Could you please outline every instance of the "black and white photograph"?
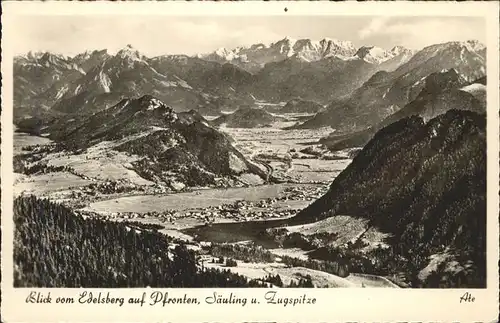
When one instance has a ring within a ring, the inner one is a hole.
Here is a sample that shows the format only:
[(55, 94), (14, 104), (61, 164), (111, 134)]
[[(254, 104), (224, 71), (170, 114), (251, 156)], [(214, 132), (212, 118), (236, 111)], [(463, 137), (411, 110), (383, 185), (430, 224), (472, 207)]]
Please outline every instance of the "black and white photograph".
[(498, 245), (498, 236), (488, 236), (487, 178), (497, 181), (498, 175), (487, 177), (490, 118), (498, 118), (498, 105), (489, 110), (488, 65), (497, 58), (488, 55), (487, 17), (475, 15), (407, 15), (283, 14), (271, 15), (230, 15), (92, 14), (20, 15), (9, 24), (15, 27), (15, 42), (10, 43), (12, 82), (12, 119), (2, 116), (2, 126), (12, 124), (12, 196), (12, 259), (9, 263), (13, 289), (26, 288), (148, 288), (211, 289), (214, 303), (223, 301), (223, 288), (248, 288), (273, 291), (325, 289), (485, 290), (490, 287), (487, 244)]
[(263, 4), (150, 3), (66, 4), (37, 3), (23, 12), (21, 4), (7, 6), (2, 43), (2, 291), (11, 319), (30, 321), (42, 305), (46, 320), (80, 315), (80, 320), (160, 319), (166, 310), (179, 312), (180, 318), (210, 321), (224, 311), (231, 321), (293, 318), (317, 322), (333, 315), (359, 321), (361, 307), (371, 314), (378, 307), (392, 320), (406, 320), (382, 304), (410, 313), (412, 320), (424, 321), (423, 312), (409, 304), (439, 304), (455, 322), (469, 314), (472, 320), (498, 306), (498, 285), (499, 213), (498, 30), (491, 32), (492, 21), (498, 28), (498, 17), (491, 14), (498, 5), (480, 4), (475, 12), (469, 4), (424, 4), (408, 9), (400, 5), (345, 5), (336, 9), (312, 2), (313, 10), (297, 3)]
[(19, 34), (21, 42), (13, 62), (14, 108), (14, 285), (20, 287), (251, 287), (486, 288), (486, 31), (483, 17), (318, 17), (312, 21), (307, 17), (177, 17), (168, 21), (158, 16), (133, 18), (60, 16), (50, 18), (40, 17)]

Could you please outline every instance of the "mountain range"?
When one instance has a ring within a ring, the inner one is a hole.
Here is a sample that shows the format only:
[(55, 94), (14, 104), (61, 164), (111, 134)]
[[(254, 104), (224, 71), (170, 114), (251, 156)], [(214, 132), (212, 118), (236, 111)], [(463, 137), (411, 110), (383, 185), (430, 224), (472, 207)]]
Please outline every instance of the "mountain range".
[(24, 112), (40, 108), (63, 112), (84, 112), (88, 110), (96, 111), (112, 105), (127, 97), (138, 97), (147, 93), (167, 102), (177, 111), (199, 110), (206, 114), (217, 114), (222, 110), (251, 104), (256, 100), (287, 101), (297, 96), (326, 103), (334, 97), (347, 94), (365, 81), (377, 68), (392, 69), (408, 60), (413, 52), (398, 46), (389, 51), (373, 47), (355, 48), (351, 42), (328, 39), (317, 41), (306, 39), (295, 40), (287, 37), (270, 45), (258, 44), (231, 50), (221, 49), (205, 55), (166, 55), (148, 58), (129, 45), (112, 55), (106, 50), (87, 51), (72, 57), (46, 52), (16, 56), (14, 62), (15, 106), (23, 108)]
[(351, 42), (328, 39), (317, 41), (306, 39), (295, 40), (286, 37), (269, 45), (260, 44), (228, 50), (218, 50), (212, 53), (192, 56), (182, 55), (166, 55), (148, 58), (129, 45), (113, 55), (104, 50), (88, 51), (71, 57), (50, 53), (29, 53), (14, 59), (14, 115), (16, 119), (44, 114), (93, 113), (111, 106), (123, 99), (150, 94), (167, 103), (179, 112), (195, 109), (204, 115), (220, 115), (221, 111), (253, 106), (260, 101), (279, 103), (299, 98), (328, 106), (326, 110), (299, 127), (306, 128), (322, 126), (330, 126), (338, 131), (354, 131), (374, 125), (416, 98), (419, 93), (423, 79), (432, 73), (453, 68), (468, 82), (485, 76), (485, 46), (475, 41), (451, 42), (429, 46), (419, 51), (411, 51), (400, 46), (385, 50), (372, 46), (354, 47)]
[(329, 126), (340, 132), (352, 132), (368, 128), (380, 122), (412, 101), (418, 96), (424, 84), (424, 80), (431, 74), (452, 69), (467, 83), (486, 76), (486, 48), (475, 40), (466, 42), (451, 42), (429, 46), (414, 54), (410, 60), (391, 72), (385, 71), (379, 71), (374, 74), (358, 88), (349, 95), (332, 101), (324, 112), (297, 127), (302, 128), (309, 128)]
[(288, 36), (280, 40), (269, 44), (256, 44), (246, 47), (238, 47), (233, 49), (221, 48), (207, 54), (199, 54), (198, 57), (208, 60), (224, 63), (229, 62), (245, 69), (251, 72), (256, 72), (269, 63), (285, 60), (287, 58), (294, 57), (300, 61), (309, 62), (319, 61), (326, 58), (335, 57), (344, 60), (361, 59), (371, 63), (379, 64), (388, 60), (398, 57), (405, 57), (407, 61), (412, 54), (412, 51), (401, 46), (396, 46), (388, 51), (378, 47), (372, 46), (363, 46), (357, 49), (352, 42), (326, 38), (318, 41), (309, 39), (295, 39)]

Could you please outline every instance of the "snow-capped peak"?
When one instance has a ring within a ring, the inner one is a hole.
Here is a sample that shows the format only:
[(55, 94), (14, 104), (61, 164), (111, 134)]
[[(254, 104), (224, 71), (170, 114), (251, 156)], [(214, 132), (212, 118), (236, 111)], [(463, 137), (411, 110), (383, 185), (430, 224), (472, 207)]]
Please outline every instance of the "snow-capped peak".
[(83, 59), (87, 59), (90, 58), (93, 53), (93, 51), (87, 50), (75, 56), (76, 57)]
[(37, 52), (29, 51), (26, 56), (26, 58), (32, 60), (30, 59), (34, 59), (37, 60), (41, 58), (44, 54), (43, 52)]
[(104, 49), (100, 50), (87, 50), (73, 57), (79, 59), (84, 60), (88, 59), (95, 55), (104, 54), (104, 55), (108, 53), (108, 51), (107, 49)]
[(412, 52), (411, 50), (399, 45), (395, 46), (390, 50), (390, 52), (393, 56), (397, 56), (403, 54), (410, 54)]
[[(312, 40), (308, 38), (302, 38), (298, 39), (290, 36), (286, 36), (268, 45), (260, 43), (242, 47), (235, 47), (234, 49), (220, 48), (211, 53), (202, 55), (197, 55), (198, 58), (203, 58), (208, 60), (237, 62), (237, 64), (246, 62), (255, 63), (262, 66), (269, 62), (273, 62), (282, 60), (286, 58), (296, 57), (304, 61), (311, 62), (320, 60), (326, 58), (334, 57), (346, 60), (352, 59), (356, 53), (357, 49), (352, 42), (329, 38), (324, 38), (320, 40)], [(380, 48), (370, 47), (371, 51), (366, 55), (362, 55), (361, 59), (366, 59), (373, 63), (378, 63), (396, 56)], [(403, 48), (396, 48), (395, 51), (400, 52), (404, 52)]]
[(67, 59), (62, 55), (60, 54), (54, 54), (47, 52), (45, 52), (42, 56), (37, 59), (42, 63), (48, 62), (52, 64), (56, 64), (58, 61), (58, 60), (62, 61)]
[(285, 36), (281, 41), (286, 41), (288, 42), (295, 43), (297, 40), (289, 36)]
[(476, 52), (482, 50), (486, 48), (486, 46), (477, 40), (468, 40), (461, 43), (461, 44), (467, 48), (470, 51)]
[(351, 49), (355, 49), (354, 45), (351, 41), (347, 41), (329, 38), (325, 38), (321, 40), (320, 43), (324, 43), (329, 44), (327, 43), (333, 44), (337, 46)]
[(222, 56), (226, 55), (231, 52), (224, 47), (222, 47), (215, 50), (215, 53)]
[(354, 44), (350, 41), (344, 41), (336, 39), (326, 38), (318, 42), (320, 43), (323, 52), (324, 57), (337, 57), (346, 60), (353, 55), (356, 51)]
[(306, 39), (295, 39), (288, 36), (270, 46), (277, 49), (280, 53), (289, 57), (296, 55), (301, 58), (307, 61), (316, 61), (325, 58), (334, 56), (344, 59), (353, 55), (356, 51), (354, 45), (349, 41), (342, 41), (329, 38), (325, 38), (318, 41), (305, 38)]
[(62, 55), (49, 52), (37, 52), (29, 51), (25, 56), (21, 56), (31, 61), (41, 61), (45, 62), (46, 61), (50, 61), (51, 63), (55, 62), (56, 59), (63, 59), (61, 60), (67, 59)]
[(223, 47), (219, 48), (214, 53), (220, 57), (228, 61), (238, 58), (237, 50), (229, 50)]
[(355, 55), (364, 60), (370, 63), (378, 64), (383, 62), (395, 56), (396, 55), (394, 55), (379, 47), (373, 46), (363, 46), (358, 49), (358, 50)]
[(133, 61), (141, 61), (141, 57), (142, 55), (129, 44), (124, 48), (118, 51), (116, 55), (116, 56), (121, 58), (123, 59), (127, 59)]
[(285, 37), (271, 46), (277, 47), (280, 54), (287, 56), (285, 57), (290, 57), (296, 54), (295, 50), (295, 45), (297, 42), (297, 40), (292, 38), (288, 36)]
[(269, 47), (269, 45), (262, 43), (258, 43), (260, 44), (255, 44), (249, 47), (248, 49), (253, 50), (260, 50), (265, 49)]

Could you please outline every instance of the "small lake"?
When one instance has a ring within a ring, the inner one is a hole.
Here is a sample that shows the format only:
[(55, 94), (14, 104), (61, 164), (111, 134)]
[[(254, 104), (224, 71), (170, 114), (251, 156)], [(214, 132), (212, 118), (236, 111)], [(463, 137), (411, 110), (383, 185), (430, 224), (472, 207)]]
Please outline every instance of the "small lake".
[(232, 243), (246, 241), (250, 240), (266, 248), (276, 248), (279, 246), (263, 234), (266, 229), (285, 225), (287, 223), (287, 219), (280, 219), (276, 220), (269, 220), (253, 221), (224, 223), (216, 223), (209, 225), (202, 225), (182, 230), (182, 232), (191, 236), (200, 241), (207, 241), (217, 243)]

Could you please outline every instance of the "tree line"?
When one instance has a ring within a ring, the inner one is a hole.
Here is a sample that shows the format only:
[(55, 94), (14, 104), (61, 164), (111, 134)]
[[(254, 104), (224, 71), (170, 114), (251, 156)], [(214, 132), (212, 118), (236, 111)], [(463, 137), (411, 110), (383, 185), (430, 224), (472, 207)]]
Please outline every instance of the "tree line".
[(14, 248), (14, 287), (99, 287), (103, 288), (134, 287), (268, 287), (268, 285), (256, 280), (250, 280), (228, 270), (199, 268), (194, 252), (187, 249), (185, 245), (178, 245), (174, 248), (169, 248), (173, 239), (159, 233), (147, 231), (137, 231), (126, 224), (91, 218), (85, 219), (63, 205), (32, 196), (21, 196), (14, 200), (14, 219), (15, 225)]

